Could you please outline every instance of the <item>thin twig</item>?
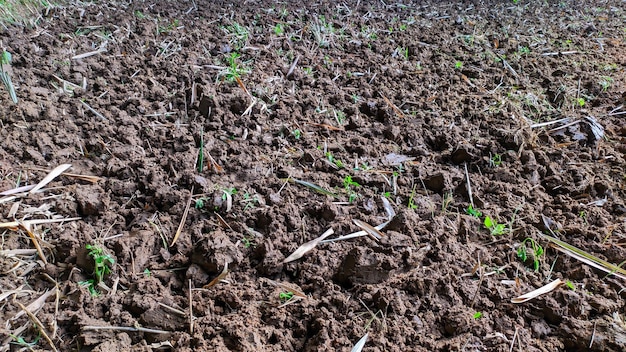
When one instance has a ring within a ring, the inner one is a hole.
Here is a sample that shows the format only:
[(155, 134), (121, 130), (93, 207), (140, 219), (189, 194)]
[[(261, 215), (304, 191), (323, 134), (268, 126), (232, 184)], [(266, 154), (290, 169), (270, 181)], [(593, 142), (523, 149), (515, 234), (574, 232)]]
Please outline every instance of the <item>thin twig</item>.
[(168, 331), (139, 327), (135, 327), (113, 326), (86, 326), (81, 329), (84, 331), (97, 331), (101, 330), (110, 331), (121, 331), (136, 332), (140, 332), (158, 334), (165, 334), (172, 333)]

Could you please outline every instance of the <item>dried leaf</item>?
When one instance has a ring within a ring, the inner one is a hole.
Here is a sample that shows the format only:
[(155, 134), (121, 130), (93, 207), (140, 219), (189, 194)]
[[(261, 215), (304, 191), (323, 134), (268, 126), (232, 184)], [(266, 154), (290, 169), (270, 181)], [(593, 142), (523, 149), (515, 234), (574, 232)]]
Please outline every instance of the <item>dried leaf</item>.
[(415, 157), (409, 157), (409, 156), (392, 153), (391, 153), (387, 155), (386, 155), (382, 161), (383, 164), (387, 166), (395, 166), (400, 165), (406, 162), (415, 160)]
[(558, 239), (557, 238), (542, 234), (543, 237), (549, 240), (554, 248), (580, 261), (598, 269), (620, 278), (626, 280), (626, 271), (619, 266), (605, 261), (582, 250)]
[(369, 235), (377, 241), (378, 241), (385, 235), (376, 228), (364, 222), (357, 219), (353, 219), (353, 221), (356, 225), (362, 229)]
[(562, 280), (558, 279), (535, 290), (518, 297), (511, 299), (511, 303), (523, 303), (530, 300), (535, 298), (543, 294), (548, 293), (554, 290), (560, 286), (565, 283)]
[(215, 285), (225, 278), (227, 276), (228, 272), (228, 262), (225, 262), (225, 265), (223, 271), (214, 279), (206, 285), (205, 285), (201, 288), (205, 289), (209, 288)]
[(288, 263), (296, 260), (301, 258), (305, 254), (314, 248), (323, 240), (334, 233), (334, 231), (331, 227), (330, 229), (323, 233), (321, 236), (302, 245), (288, 257), (282, 263)]
[(170, 246), (171, 247), (176, 243), (181, 233), (187, 218), (192, 201), (193, 194), (193, 190), (194, 188), (192, 187), (187, 204), (187, 205), (182, 216), (181, 221)]
[(352, 349), (351, 352), (361, 352), (364, 347), (366, 342), (367, 342), (368, 336), (369, 333), (366, 333), (355, 345)]
[(68, 169), (73, 165), (69, 164), (63, 164), (58, 166), (54, 169), (41, 181), (33, 188), (29, 191), (30, 194), (34, 193), (40, 189), (44, 187), (58, 176)]

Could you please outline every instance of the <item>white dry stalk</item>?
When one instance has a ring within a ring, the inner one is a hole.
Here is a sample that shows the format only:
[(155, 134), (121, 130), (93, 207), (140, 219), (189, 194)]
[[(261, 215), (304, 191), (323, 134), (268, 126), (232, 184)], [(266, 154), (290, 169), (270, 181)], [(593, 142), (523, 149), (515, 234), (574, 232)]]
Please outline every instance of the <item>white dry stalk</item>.
[(323, 240), (334, 233), (334, 229), (330, 228), (319, 237), (307, 242), (302, 245), (282, 262), (284, 263), (288, 263), (296, 260), (301, 258), (305, 254), (310, 251), (318, 245)]
[(351, 352), (361, 352), (365, 345), (365, 344), (367, 341), (369, 333), (366, 333), (355, 345), (352, 349)]
[[(385, 196), (381, 197), (386, 213), (387, 212), (388, 217), (388, 221), (385, 222), (372, 228), (379, 232), (385, 228), (392, 221), (396, 214), (389, 201)], [(327, 240), (320, 241), (321, 243), (325, 243), (338, 241), (367, 236), (368, 232), (364, 230), (356, 232), (350, 234)]]
[(526, 302), (539, 296), (550, 292), (556, 289), (565, 283), (565, 282), (559, 279), (557, 279), (537, 289), (518, 297), (511, 299), (511, 302), (517, 304)]
[(45, 186), (72, 166), (71, 164), (61, 164), (54, 169), (41, 181), (34, 187), (29, 191), (29, 194), (32, 194), (36, 192)]

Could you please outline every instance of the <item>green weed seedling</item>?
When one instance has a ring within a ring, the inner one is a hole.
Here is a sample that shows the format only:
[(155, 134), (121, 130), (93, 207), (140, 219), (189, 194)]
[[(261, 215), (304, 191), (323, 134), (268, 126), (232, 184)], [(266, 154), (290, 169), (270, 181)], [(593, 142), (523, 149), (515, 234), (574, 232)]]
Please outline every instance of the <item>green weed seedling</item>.
[(256, 245), (252, 236), (248, 237), (249, 236), (244, 235), (241, 241), (246, 249), (250, 248), (252, 247), (253, 249)]
[(499, 167), (502, 163), (502, 155), (498, 153), (494, 154), (495, 155), (490, 156), (489, 163), (490, 167), (494, 168)]
[(517, 251), (517, 255), (524, 263), (528, 259), (528, 255), (527, 242), (531, 246), (532, 254), (533, 266), (536, 273), (539, 269), (540, 264), (539, 259), (541, 255), (543, 255), (544, 251), (543, 247), (538, 244), (534, 239), (530, 238), (526, 238), (521, 244)]
[(482, 217), (482, 213), (476, 209), (475, 210), (471, 204), (465, 210), (466, 214), (467, 214), (473, 217), (478, 218)]
[(39, 330), (38, 333), (34, 340), (31, 342), (26, 342), (24, 338), (21, 336), (17, 336), (13, 334), (9, 334), (9, 336), (15, 341), (9, 342), (12, 344), (31, 350), (36, 346), (41, 337), (41, 333)]
[(245, 203), (244, 211), (250, 209), (254, 208), (259, 204), (259, 200), (257, 195), (250, 195), (250, 193), (246, 192), (243, 195), (243, 199), (240, 203)]
[(279, 298), (281, 302), (286, 302), (292, 299), (294, 295), (294, 293), (290, 291), (286, 292), (280, 292), (279, 294)]
[(463, 67), (463, 63), (460, 61), (456, 61), (454, 66), (456, 70), (461, 70)]
[(222, 190), (222, 200), (225, 201), (228, 199), (228, 196), (232, 196), (238, 193), (237, 189), (234, 187), (230, 187), (232, 188), (226, 188)]
[(301, 138), (302, 132), (298, 129), (294, 129), (291, 133), (297, 141), (298, 140)]
[(413, 210), (417, 209), (417, 205), (415, 203), (416, 185), (414, 185), (412, 189), (410, 197), (408, 203), (408, 208)]
[(14, 86), (11, 79), (11, 69), (10, 64), (12, 60), (11, 54), (7, 51), (3, 49), (0, 58), (0, 77), (12, 100), (16, 104), (18, 103), (18, 99), (15, 90)]
[(486, 216), (484, 220), (484, 226), (490, 231), (491, 235), (497, 236), (502, 235), (505, 233), (507, 229), (505, 224), (501, 224), (497, 223), (497, 221), (488, 216)]
[(276, 24), (273, 30), (276, 35), (278, 36), (282, 36), (285, 32), (284, 25), (281, 23), (277, 23), (279, 24)]
[(353, 189), (361, 186), (361, 185), (355, 181), (354, 181), (350, 175), (348, 175), (344, 177), (343, 182), (344, 188), (347, 192), (349, 195), (349, 202), (352, 203), (359, 197), (359, 194)]
[(473, 318), (476, 319), (478, 319), (482, 317), (483, 315), (483, 313), (481, 312), (477, 312), (473, 314)]
[(94, 274), (95, 279), (91, 279), (79, 282), (80, 285), (87, 287), (92, 296), (98, 296), (99, 292), (96, 287), (103, 281), (105, 276), (110, 274), (115, 261), (113, 257), (105, 252), (102, 248), (96, 245), (86, 245), (85, 249), (89, 250), (88, 254), (94, 261)]
[(581, 107), (581, 108), (585, 106), (585, 99), (583, 98), (577, 98), (576, 101), (579, 107)]
[(339, 168), (343, 168), (344, 166), (343, 162), (340, 160), (335, 158), (333, 154), (331, 152), (327, 151), (325, 154), (325, 155), (328, 160), (329, 161)]
[(233, 52), (229, 55), (225, 57), (228, 65), (219, 75), (223, 77), (230, 82), (234, 82), (244, 74), (248, 73), (250, 70), (244, 67), (240, 66), (238, 60), (241, 56), (237, 52)]

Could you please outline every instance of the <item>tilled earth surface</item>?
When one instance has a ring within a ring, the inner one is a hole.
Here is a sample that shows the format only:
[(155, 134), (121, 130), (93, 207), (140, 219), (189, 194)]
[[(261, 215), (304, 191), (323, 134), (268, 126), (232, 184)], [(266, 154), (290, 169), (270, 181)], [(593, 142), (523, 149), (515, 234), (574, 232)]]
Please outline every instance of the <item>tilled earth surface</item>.
[[(1, 351), (18, 350), (18, 337), (42, 350), (81, 351), (348, 351), (367, 333), (364, 351), (623, 351), (626, 347), (625, 283), (622, 275), (600, 271), (549, 246), (546, 233), (618, 266), (626, 259), (626, 14), (624, 1), (521, 1), (406, 3), (309, 1), (303, 7), (273, 2), (195, 1), (117, 1), (74, 4), (43, 9), (36, 28), (9, 25), (0, 38), (13, 57), (12, 74), (19, 102), (14, 105), (4, 90), (1, 97), (0, 191), (40, 182), (57, 165), (72, 164), (71, 173), (101, 177), (96, 183), (62, 174), (40, 192), (1, 199), (1, 221), (81, 217), (73, 221), (32, 226), (41, 254), (21, 224), (3, 227), (0, 257)], [(361, 230), (354, 220), (375, 226), (389, 220), (383, 197), (397, 213), (378, 241), (374, 235), (321, 243), (298, 260), (283, 263), (299, 246), (332, 228), (330, 239)], [(85, 280), (94, 280), (94, 261), (85, 246), (101, 247), (115, 262), (101, 284), (90, 289)], [(568, 284), (519, 305), (510, 300), (559, 278)], [(518, 254), (524, 247), (528, 254), (524, 262)]]

